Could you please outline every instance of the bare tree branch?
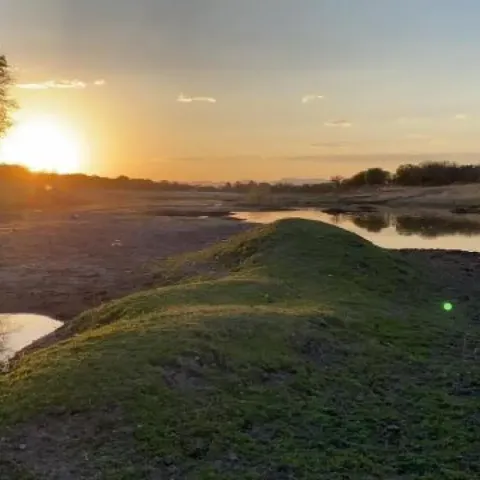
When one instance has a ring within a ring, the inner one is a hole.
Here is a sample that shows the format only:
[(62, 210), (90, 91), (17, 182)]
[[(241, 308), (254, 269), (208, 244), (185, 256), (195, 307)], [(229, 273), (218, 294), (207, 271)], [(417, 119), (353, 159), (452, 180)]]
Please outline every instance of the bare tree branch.
[(3, 137), (12, 124), (11, 114), (13, 110), (17, 108), (17, 104), (11, 96), (9, 90), (13, 83), (13, 79), (10, 67), (5, 56), (0, 54), (0, 138)]

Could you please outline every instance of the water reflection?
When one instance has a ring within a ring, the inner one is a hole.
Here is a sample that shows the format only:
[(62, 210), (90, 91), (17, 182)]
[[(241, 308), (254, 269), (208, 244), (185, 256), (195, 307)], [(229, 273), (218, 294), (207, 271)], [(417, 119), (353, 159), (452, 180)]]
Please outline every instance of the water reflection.
[(469, 217), (443, 214), (418, 214), (388, 211), (383, 213), (377, 212), (373, 213), (367, 212), (355, 213), (327, 214), (316, 209), (284, 212), (243, 212), (235, 214), (235, 218), (257, 223), (269, 223), (284, 218), (302, 218), (321, 221), (335, 225), (358, 234), (378, 245), (389, 248), (433, 248), (462, 250), (480, 252), (480, 242), (476, 236), (480, 236), (480, 217), (473, 216)]
[(44, 316), (28, 314), (0, 314), (0, 362), (5, 362), (16, 353), (35, 341), (40, 338), (54, 331), (62, 325), (62, 322), (57, 321), (48, 317)]
[(377, 233), (388, 227), (390, 224), (391, 217), (388, 215), (367, 214), (361, 215), (360, 214), (356, 216), (352, 216), (351, 221), (357, 226), (371, 232)]
[(340, 225), (345, 222), (351, 221), (355, 225), (370, 232), (378, 233), (389, 227), (393, 227), (399, 235), (417, 235), (424, 238), (435, 238), (443, 236), (458, 235), (471, 236), (480, 235), (480, 217), (478, 221), (463, 218), (435, 216), (396, 214), (391, 213), (373, 214), (350, 213), (348, 214), (335, 215), (334, 223)]
[(457, 235), (462, 235), (469, 236), (480, 235), (480, 223), (468, 219), (433, 217), (418, 217), (402, 215), (396, 218), (396, 229), (399, 234), (404, 235), (409, 235), (416, 234), (426, 238), (435, 238), (440, 236)]

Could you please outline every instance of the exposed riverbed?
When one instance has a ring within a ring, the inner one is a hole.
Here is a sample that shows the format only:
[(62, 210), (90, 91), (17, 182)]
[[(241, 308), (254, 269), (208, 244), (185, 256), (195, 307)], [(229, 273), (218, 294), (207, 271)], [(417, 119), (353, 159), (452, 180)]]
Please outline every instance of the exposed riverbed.
[[(133, 211), (86, 211), (73, 215), (69, 213), (36, 213), (20, 220), (13, 220), (0, 224), (0, 241), (2, 253), (0, 261), (0, 314), (25, 313), (41, 314), (66, 322), (83, 311), (99, 304), (158, 284), (152, 265), (157, 261), (178, 253), (197, 250), (252, 227), (252, 223), (219, 218), (164, 217)], [(477, 227), (459, 216), (460, 231), (455, 231), (455, 224), (428, 220), (413, 216), (389, 218), (367, 215), (360, 217), (337, 217), (310, 211), (308, 216), (353, 230), (381, 246), (394, 247), (378, 240), (391, 238), (388, 234), (392, 233), (404, 243), (395, 245), (403, 254), (422, 264), (444, 282), (447, 296), (471, 303), (480, 296), (480, 254), (460, 251), (459, 242), (467, 241), (478, 251), (480, 244)], [(276, 219), (279, 215), (300, 216), (297, 212), (242, 214), (243, 218), (257, 222), (260, 216)], [(454, 250), (435, 250), (439, 241), (448, 242), (443, 245)], [(427, 250), (403, 249), (419, 246)]]

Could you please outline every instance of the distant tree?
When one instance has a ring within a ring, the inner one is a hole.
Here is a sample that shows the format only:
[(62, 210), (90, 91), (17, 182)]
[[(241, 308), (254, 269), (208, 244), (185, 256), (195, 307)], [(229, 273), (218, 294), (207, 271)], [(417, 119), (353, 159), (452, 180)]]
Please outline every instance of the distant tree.
[(391, 176), (390, 172), (387, 171), (380, 168), (369, 168), (371, 169), (364, 170), (357, 173), (343, 182), (346, 186), (357, 187), (367, 185), (384, 185), (390, 182)]
[(389, 172), (380, 168), (371, 168), (366, 170), (364, 174), (365, 178), (365, 184), (370, 185), (383, 185), (387, 184), (390, 180), (391, 176)]
[(11, 125), (11, 112), (16, 108), (16, 104), (12, 98), (10, 97), (9, 90), (13, 83), (13, 79), (11, 74), (11, 70), (6, 58), (4, 55), (0, 55), (0, 138), (3, 137)]
[(475, 183), (480, 181), (480, 165), (461, 165), (451, 162), (440, 162), (425, 162), (418, 165), (405, 164), (398, 167), (393, 177), (393, 182), (400, 185), (419, 186), (439, 186), (448, 185), (456, 183)]
[(350, 187), (358, 187), (366, 185), (366, 171), (360, 171), (351, 177), (342, 182), (346, 185)]
[(421, 184), (421, 179), (419, 173), (418, 167), (414, 165), (410, 164), (403, 164), (398, 167), (394, 175), (394, 182), (400, 185), (412, 185), (412, 186)]

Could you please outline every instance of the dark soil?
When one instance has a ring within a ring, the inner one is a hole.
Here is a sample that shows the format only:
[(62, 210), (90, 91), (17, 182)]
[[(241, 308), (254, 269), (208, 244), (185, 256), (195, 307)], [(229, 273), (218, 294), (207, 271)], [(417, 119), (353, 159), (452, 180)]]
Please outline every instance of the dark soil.
[(248, 225), (226, 219), (175, 218), (117, 211), (89, 211), (76, 213), (69, 212), (57, 213), (38, 212), (19, 218), (0, 218), (0, 313), (34, 313), (48, 315), (61, 320), (66, 320), (96, 305), (155, 285), (156, 277), (153, 267), (156, 261), (172, 255), (200, 249), (246, 229)]

